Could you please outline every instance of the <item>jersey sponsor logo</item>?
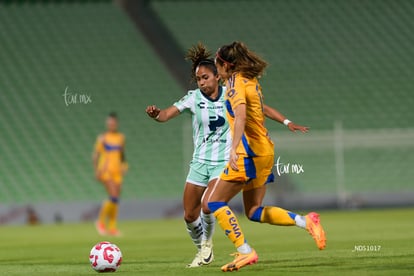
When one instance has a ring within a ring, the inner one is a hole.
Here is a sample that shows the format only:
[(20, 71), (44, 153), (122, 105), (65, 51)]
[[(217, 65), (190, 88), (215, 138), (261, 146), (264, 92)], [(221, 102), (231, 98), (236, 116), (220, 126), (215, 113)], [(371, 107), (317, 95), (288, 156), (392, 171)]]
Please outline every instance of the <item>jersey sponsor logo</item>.
[(201, 109), (204, 109), (206, 104), (205, 102), (200, 102), (196, 105)]
[(103, 145), (106, 151), (114, 151), (121, 150), (122, 148), (122, 146), (118, 145), (114, 145), (107, 143), (104, 142)]
[(204, 102), (200, 102), (196, 105), (201, 109), (208, 109), (212, 110), (219, 109), (223, 109), (223, 107), (220, 103), (220, 105), (214, 105), (210, 106), (206, 104), (208, 103)]
[(235, 235), (235, 238), (239, 238), (241, 234), (241, 231), (239, 226), (235, 217), (234, 216), (229, 219), (229, 222), (232, 227), (233, 231)]
[(223, 144), (227, 143), (227, 139), (225, 139), (217, 138), (213, 139), (209, 137), (205, 137), (202, 142), (205, 143), (225, 143)]
[(208, 124), (210, 131), (212, 131), (213, 132), (217, 130), (217, 128), (224, 126), (225, 122), (226, 122), (224, 117), (217, 115), (213, 116), (210, 116), (209, 119), (209, 126)]

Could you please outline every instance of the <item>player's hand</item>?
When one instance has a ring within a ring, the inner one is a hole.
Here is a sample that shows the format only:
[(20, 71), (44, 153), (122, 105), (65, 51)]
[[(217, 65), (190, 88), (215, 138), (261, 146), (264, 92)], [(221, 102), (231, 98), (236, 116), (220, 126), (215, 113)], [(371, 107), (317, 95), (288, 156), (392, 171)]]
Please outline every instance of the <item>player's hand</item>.
[(100, 181), (101, 171), (97, 169), (95, 169), (95, 176), (96, 180)]
[(129, 167), (128, 163), (124, 162), (121, 164), (121, 169), (122, 175), (125, 175), (127, 172), (129, 168)]
[(146, 108), (146, 113), (147, 113), (149, 117), (154, 118), (156, 118), (159, 114), (161, 110), (156, 106), (155, 105), (151, 105)]
[(293, 124), (295, 123), (291, 122), (290, 122), (287, 127), (289, 128), (289, 130), (293, 132), (300, 131), (303, 133), (307, 133), (309, 131), (309, 127)]
[(229, 163), (231, 168), (235, 171), (239, 171), (237, 164), (237, 161), (239, 157), (235, 150), (231, 150), (230, 153)]

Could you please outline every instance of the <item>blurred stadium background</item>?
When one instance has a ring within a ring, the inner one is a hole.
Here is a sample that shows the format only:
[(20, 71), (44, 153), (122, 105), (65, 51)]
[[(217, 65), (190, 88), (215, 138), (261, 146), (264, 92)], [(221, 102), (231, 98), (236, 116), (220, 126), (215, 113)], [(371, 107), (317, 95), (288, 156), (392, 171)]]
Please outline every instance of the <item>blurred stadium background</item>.
[[(271, 63), (262, 82), (266, 103), (277, 108), (295, 122), (311, 126), (311, 133), (304, 135), (289, 133), (284, 126), (268, 121), (267, 126), (276, 144), (276, 157), (285, 165), (301, 165), (305, 171), (298, 174), (291, 171), (278, 177), (276, 185), (270, 186), (266, 201), (295, 209), (318, 208), (357, 208), (379, 206), (414, 205), (414, 46), (414, 2), (408, 0), (388, 1), (367, 0), (331, 1), (273, 1), (163, 0), (137, 1), (120, 0), (116, 1), (0, 1), (0, 223), (25, 223), (27, 213), (35, 212), (44, 223), (56, 220), (72, 221), (93, 219), (105, 194), (100, 184), (94, 181), (91, 162), (91, 153), (96, 136), (104, 130), (104, 119), (109, 111), (118, 111), (122, 130), (127, 135), (127, 154), (130, 170), (125, 179), (121, 210), (122, 218), (143, 218), (181, 215), (181, 194), (192, 150), (190, 118), (185, 115), (165, 124), (157, 124), (145, 115), (145, 107), (150, 104), (167, 107), (182, 96), (192, 86), (189, 82), (189, 64), (184, 63), (183, 54), (187, 48), (200, 41), (214, 51), (221, 45), (240, 39)], [(65, 101), (65, 90), (67, 95), (77, 95), (77, 103)], [(80, 102), (81, 97), (92, 101)]]

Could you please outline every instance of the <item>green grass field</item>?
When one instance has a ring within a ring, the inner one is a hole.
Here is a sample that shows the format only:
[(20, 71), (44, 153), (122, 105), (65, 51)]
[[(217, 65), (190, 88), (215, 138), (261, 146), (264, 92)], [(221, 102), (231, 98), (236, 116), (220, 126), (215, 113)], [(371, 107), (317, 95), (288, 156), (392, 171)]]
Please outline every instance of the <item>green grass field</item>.
[[(119, 238), (102, 238), (97, 235), (92, 223), (30, 226), (4, 226), (0, 228), (0, 275), (97, 275), (89, 266), (88, 256), (90, 248), (98, 241), (109, 240), (119, 246), (123, 253), (123, 264), (116, 274), (125, 275), (221, 275), (220, 266), (232, 259), (228, 254), (233, 252), (234, 248), (217, 226), (215, 237), (215, 262), (208, 266), (194, 269), (186, 269), (185, 265), (192, 260), (195, 251), (185, 230), (183, 221), (177, 219), (170, 220), (128, 221), (119, 223), (125, 235)], [(283, 227), (262, 225), (241, 219), (241, 225), (250, 243), (259, 253), (259, 264), (246, 267), (239, 271), (243, 275), (284, 275), (288, 274), (327, 275), (414, 275), (414, 209), (391, 209), (389, 210), (339, 211), (326, 211), (321, 213), (328, 239), (327, 248), (323, 251), (318, 251), (310, 236), (304, 231), (295, 227)]]

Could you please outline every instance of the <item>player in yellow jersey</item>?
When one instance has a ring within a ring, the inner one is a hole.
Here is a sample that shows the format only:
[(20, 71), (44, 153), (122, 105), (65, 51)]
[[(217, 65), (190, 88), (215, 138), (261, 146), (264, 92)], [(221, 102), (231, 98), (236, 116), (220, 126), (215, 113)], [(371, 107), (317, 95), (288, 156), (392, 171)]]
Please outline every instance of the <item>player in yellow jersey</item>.
[[(234, 260), (222, 267), (222, 271), (230, 271), (237, 270), (244, 266), (258, 262), (257, 252), (247, 243), (238, 221), (233, 211), (229, 208), (228, 203), (238, 192), (243, 191), (243, 199), (246, 216), (252, 221), (277, 225), (295, 225), (307, 230), (312, 235), (319, 249), (324, 249), (326, 242), (325, 233), (320, 223), (318, 214), (313, 212), (303, 216), (275, 206), (263, 206), (262, 202), (266, 191), (266, 184), (273, 181), (272, 169), (274, 165), (274, 146), (264, 125), (265, 119), (263, 97), (258, 79), (268, 64), (239, 41), (222, 47), (217, 51), (215, 61), (219, 74), (226, 82), (226, 104), (228, 120), (232, 135), (232, 143), (230, 151), (229, 161), (218, 181), (213, 188), (208, 200), (208, 206), (227, 236), (234, 244), (237, 249)], [(284, 124), (291, 128), (295, 126), (292, 122), (283, 117)], [(296, 129), (306, 132), (307, 127), (299, 127)]]
[(109, 197), (106, 201), (104, 201), (100, 210), (99, 217), (96, 223), (96, 227), (99, 234), (103, 235), (107, 234), (119, 237), (120, 233), (117, 227), (117, 220), (119, 205), (119, 200), (122, 184), (123, 176), (127, 169), (127, 164), (125, 158), (125, 136), (118, 131), (118, 121), (117, 114), (113, 112), (107, 116), (106, 123), (107, 131), (99, 136), (96, 141), (93, 156), (93, 162), (96, 179), (104, 185)]

